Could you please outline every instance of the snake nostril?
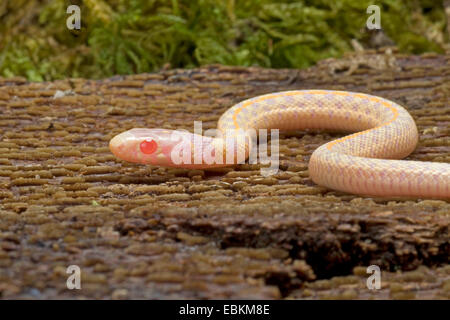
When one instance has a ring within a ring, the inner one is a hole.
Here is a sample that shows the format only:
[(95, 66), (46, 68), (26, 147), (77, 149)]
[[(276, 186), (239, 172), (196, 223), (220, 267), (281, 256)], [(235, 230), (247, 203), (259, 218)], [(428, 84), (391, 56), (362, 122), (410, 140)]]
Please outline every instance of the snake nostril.
[(140, 149), (142, 153), (147, 154), (151, 154), (155, 152), (156, 151), (158, 146), (157, 145), (156, 141), (152, 140), (144, 140), (144, 141), (140, 143)]

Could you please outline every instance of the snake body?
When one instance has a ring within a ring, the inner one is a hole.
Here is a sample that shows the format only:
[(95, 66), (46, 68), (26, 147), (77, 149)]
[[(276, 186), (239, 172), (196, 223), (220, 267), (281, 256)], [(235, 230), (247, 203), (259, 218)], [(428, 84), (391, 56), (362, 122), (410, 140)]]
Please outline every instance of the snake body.
[[(133, 162), (174, 167), (207, 169), (231, 164), (213, 163), (202, 161), (205, 151), (221, 157), (231, 148), (234, 153), (243, 152), (247, 158), (253, 140), (244, 133), (251, 129), (273, 129), (286, 130), (309, 129), (321, 129), (357, 132), (327, 143), (314, 150), (309, 162), (309, 175), (315, 183), (333, 189), (356, 194), (379, 196), (402, 196), (428, 198), (450, 198), (450, 164), (446, 163), (397, 160), (407, 157), (416, 147), (418, 140), (418, 132), (413, 118), (403, 107), (389, 100), (373, 95), (344, 91), (318, 90), (296, 90), (263, 95), (240, 102), (227, 110), (218, 120), (218, 130), (221, 135), (215, 138), (201, 137), (202, 147), (191, 151), (191, 158), (201, 159), (193, 164), (175, 163), (172, 158), (174, 148), (182, 141), (193, 142), (200, 137), (194, 134), (185, 132), (174, 137), (172, 130), (135, 128), (115, 136), (110, 142), (110, 149), (120, 159)], [(235, 136), (236, 143), (232, 144), (224, 139), (225, 131), (240, 129), (239, 137)]]

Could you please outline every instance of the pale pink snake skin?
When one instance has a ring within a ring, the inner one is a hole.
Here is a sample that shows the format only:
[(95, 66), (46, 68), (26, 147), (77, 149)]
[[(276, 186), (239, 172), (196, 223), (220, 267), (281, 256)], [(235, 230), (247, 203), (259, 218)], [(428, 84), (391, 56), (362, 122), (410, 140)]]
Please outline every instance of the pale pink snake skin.
[[(450, 164), (446, 163), (393, 160), (407, 157), (416, 147), (418, 140), (418, 133), (414, 120), (403, 107), (387, 99), (366, 94), (343, 91), (319, 90), (300, 90), (274, 93), (260, 96), (246, 100), (228, 109), (219, 119), (218, 128), (222, 133), (229, 129), (277, 129), (284, 130), (307, 129), (322, 129), (358, 132), (327, 143), (314, 150), (309, 163), (309, 174), (312, 180), (319, 185), (333, 189), (356, 194), (376, 196), (399, 196), (450, 199)], [(202, 162), (195, 164), (175, 164), (171, 157), (171, 152), (180, 141), (194, 141), (194, 134), (185, 132), (174, 139), (172, 130), (135, 128), (115, 136), (110, 142), (110, 150), (119, 158), (126, 161), (171, 167), (208, 169), (214, 167), (227, 166), (223, 164), (209, 164)], [(215, 153), (225, 152), (227, 147), (218, 148), (217, 142), (224, 142), (221, 137), (215, 138), (203, 137), (203, 146), (199, 153), (205, 152), (205, 146), (212, 148)], [(247, 157), (250, 143), (248, 137), (237, 148), (244, 148)]]

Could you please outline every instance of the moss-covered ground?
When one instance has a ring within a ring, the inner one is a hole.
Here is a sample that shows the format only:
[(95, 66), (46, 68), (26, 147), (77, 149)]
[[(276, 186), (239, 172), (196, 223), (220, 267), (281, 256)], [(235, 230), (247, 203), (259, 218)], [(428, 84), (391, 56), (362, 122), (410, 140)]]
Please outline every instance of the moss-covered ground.
[[(214, 63), (229, 65), (298, 68), (307, 67), (324, 58), (341, 56), (344, 52), (353, 50), (360, 45), (366, 49), (386, 45), (395, 45), (404, 53), (443, 52), (448, 42), (447, 24), (443, 1), (429, 0), (402, 1), (386, 0), (373, 1), (365, 0), (308, 0), (298, 1), (252, 0), (246, 1), (224, 0), (113, 0), (109, 1), (95, 0), (72, 1), (62, 0), (6, 0), (0, 2), (0, 77), (23, 76), (32, 81), (55, 80), (69, 77), (102, 78), (118, 74), (132, 74), (159, 70), (163, 67), (187, 68)], [(370, 4), (380, 5), (382, 32), (369, 32), (365, 26), (369, 15), (365, 12)], [(67, 7), (71, 4), (77, 4), (81, 9), (81, 30), (70, 31), (66, 26)]]

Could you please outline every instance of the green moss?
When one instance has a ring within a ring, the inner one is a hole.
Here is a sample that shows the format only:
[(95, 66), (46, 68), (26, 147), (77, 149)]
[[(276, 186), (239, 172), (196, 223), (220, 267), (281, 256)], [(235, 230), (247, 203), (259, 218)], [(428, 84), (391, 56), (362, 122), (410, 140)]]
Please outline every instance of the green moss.
[[(310, 66), (320, 59), (339, 56), (352, 49), (351, 40), (356, 39), (366, 47), (370, 47), (370, 34), (364, 29), (368, 15), (365, 9), (374, 1), (364, 0), (313, 0), (294, 1), (256, 0), (246, 1), (224, 0), (150, 0), (90, 0), (78, 1), (56, 0), (18, 0), (2, 3), (0, 9), (3, 23), (0, 27), (0, 75), (8, 77), (21, 75), (35, 81), (50, 80), (68, 77), (100, 78), (118, 74), (127, 74), (154, 71), (165, 65), (188, 68), (211, 63), (219, 63), (229, 65), (299, 68)], [(446, 33), (446, 19), (442, 3), (428, 0), (404, 1), (382, 0), (374, 2), (381, 6), (381, 24), (385, 32), (403, 52), (420, 53), (429, 51), (442, 52), (449, 39)], [(72, 3), (81, 7), (81, 31), (69, 31), (66, 27), (66, 7)]]

